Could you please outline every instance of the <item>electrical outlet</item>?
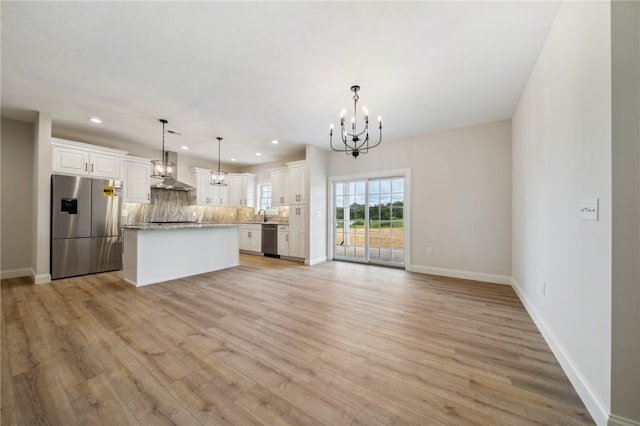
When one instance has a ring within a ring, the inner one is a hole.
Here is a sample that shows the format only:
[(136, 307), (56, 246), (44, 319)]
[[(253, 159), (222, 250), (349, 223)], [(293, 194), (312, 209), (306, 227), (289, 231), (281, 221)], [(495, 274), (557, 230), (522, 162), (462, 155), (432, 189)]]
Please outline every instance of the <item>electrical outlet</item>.
[(431, 255), (433, 254), (433, 250), (432, 247), (427, 247), (427, 255)]

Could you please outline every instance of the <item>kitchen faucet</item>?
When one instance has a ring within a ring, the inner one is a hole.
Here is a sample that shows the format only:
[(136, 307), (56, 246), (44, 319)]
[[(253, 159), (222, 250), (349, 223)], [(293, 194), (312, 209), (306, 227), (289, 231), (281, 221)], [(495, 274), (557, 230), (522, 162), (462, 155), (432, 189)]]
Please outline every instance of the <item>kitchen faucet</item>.
[(263, 212), (264, 216), (264, 220), (262, 221), (267, 222), (267, 220), (266, 211), (264, 209), (260, 209), (257, 214), (258, 217), (260, 214), (260, 212)]

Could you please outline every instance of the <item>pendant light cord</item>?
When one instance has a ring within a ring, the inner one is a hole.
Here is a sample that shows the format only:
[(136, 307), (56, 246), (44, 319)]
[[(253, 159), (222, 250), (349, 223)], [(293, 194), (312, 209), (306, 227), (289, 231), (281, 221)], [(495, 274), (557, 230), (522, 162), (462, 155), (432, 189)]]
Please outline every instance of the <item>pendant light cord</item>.
[(217, 137), (218, 143), (218, 173), (220, 173), (220, 144), (222, 139), (221, 137)]

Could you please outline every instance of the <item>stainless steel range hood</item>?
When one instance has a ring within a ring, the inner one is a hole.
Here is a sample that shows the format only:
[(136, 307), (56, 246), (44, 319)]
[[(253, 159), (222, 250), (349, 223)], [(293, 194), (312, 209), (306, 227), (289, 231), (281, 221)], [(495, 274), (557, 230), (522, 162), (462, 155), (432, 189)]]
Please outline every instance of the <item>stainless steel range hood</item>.
[[(186, 183), (179, 181), (175, 179), (166, 179), (153, 184), (152, 183), (151, 188), (154, 189), (174, 190), (181, 191), (191, 191), (196, 189), (196, 188)], [(178, 172), (177, 153), (170, 151), (166, 151), (164, 160), (171, 162), (175, 164), (175, 176), (177, 176)]]

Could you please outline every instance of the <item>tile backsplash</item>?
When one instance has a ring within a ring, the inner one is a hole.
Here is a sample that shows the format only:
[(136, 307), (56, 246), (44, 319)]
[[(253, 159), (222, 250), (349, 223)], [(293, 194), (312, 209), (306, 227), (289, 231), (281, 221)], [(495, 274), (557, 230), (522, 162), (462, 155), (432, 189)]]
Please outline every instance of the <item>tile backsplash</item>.
[[(151, 204), (123, 203), (122, 212), (122, 221), (123, 225), (146, 223), (157, 221), (188, 221), (204, 223), (219, 222), (249, 222), (262, 219), (262, 216), (256, 217), (256, 209), (249, 207), (216, 207), (192, 205), (191, 193), (182, 191), (167, 190), (152, 188), (151, 193)], [(289, 220), (289, 207), (279, 207), (267, 212), (268, 220), (287, 224)]]

